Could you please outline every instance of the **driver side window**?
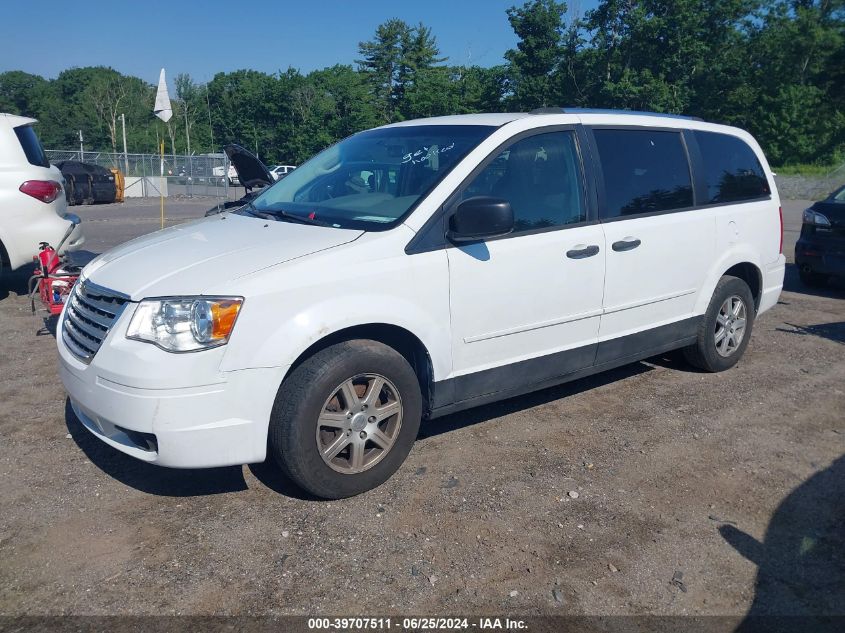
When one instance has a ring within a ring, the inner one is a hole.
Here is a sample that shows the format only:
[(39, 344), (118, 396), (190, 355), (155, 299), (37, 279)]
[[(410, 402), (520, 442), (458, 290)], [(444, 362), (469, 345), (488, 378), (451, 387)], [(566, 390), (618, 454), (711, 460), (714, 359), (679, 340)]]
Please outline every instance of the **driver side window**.
[(561, 226), (586, 221), (587, 217), (584, 199), (584, 189), (574, 131), (562, 131), (535, 135), (519, 140), (502, 150), (474, 180), (464, 190), (462, 199), (480, 196), (488, 196), (507, 200), (513, 209), (515, 224), (514, 233)]

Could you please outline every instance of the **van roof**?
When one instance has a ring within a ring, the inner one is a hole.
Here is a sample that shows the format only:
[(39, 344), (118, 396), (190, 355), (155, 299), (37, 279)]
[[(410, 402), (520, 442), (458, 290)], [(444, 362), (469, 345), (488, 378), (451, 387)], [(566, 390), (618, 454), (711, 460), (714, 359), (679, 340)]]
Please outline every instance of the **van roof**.
[(21, 116), (8, 113), (0, 113), (0, 121), (1, 121), (7, 124), (11, 127), (20, 127), (18, 126), (37, 123), (36, 119)]
[(394, 123), (383, 127), (397, 127), (421, 125), (481, 125), (498, 127), (510, 122), (527, 117), (547, 115), (605, 115), (615, 117), (651, 117), (675, 120), (702, 121), (701, 118), (683, 115), (641, 111), (606, 109), (549, 107), (536, 109), (530, 112), (514, 113), (489, 113), (454, 115), (410, 120)]

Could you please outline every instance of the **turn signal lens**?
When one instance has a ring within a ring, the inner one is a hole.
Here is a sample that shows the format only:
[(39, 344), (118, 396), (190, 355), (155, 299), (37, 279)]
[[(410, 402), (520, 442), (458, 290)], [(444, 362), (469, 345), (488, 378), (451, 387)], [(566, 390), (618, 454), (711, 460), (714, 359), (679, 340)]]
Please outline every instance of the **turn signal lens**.
[(241, 300), (235, 300), (214, 302), (211, 307), (212, 317), (212, 337), (216, 339), (223, 339), (228, 338), (233, 328), (241, 306)]

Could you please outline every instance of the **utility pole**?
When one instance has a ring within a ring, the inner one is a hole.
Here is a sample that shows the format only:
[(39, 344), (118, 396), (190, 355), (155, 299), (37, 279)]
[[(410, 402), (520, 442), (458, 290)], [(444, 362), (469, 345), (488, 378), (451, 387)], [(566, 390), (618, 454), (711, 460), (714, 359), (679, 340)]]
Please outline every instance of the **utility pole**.
[(210, 100), (208, 88), (208, 83), (206, 83), (205, 86), (207, 106), (207, 110), (209, 122), (210, 135), (211, 143), (211, 152), (215, 152), (215, 147), (214, 143), (213, 130), (212, 119), (210, 105)]
[(182, 103), (183, 111), (185, 119), (186, 145), (187, 160), (188, 162), (188, 185), (189, 197), (192, 197), (193, 187), (193, 179), (192, 158), (190, 144), (190, 134), (189, 130), (187, 100), (183, 98)]
[(191, 154), (190, 143), (190, 135), (188, 121), (187, 105), (183, 99), (183, 108), (185, 120), (186, 141), (187, 153), (190, 157)]
[(128, 175), (128, 159), (127, 148), (126, 133), (125, 118), (125, 114), (121, 114), (122, 129), (123, 143), (124, 165), (124, 176)]
[(79, 133), (80, 149), (80, 162), (84, 162), (83, 140), (83, 136), (81, 128), (78, 132)]

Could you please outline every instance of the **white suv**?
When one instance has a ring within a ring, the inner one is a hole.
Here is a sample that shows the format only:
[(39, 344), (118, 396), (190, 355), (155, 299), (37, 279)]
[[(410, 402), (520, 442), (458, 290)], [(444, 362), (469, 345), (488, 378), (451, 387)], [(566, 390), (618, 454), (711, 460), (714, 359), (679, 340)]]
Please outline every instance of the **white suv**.
[[(38, 252), (39, 242), (46, 241), (56, 247), (71, 226), (71, 220), (66, 217), (67, 208), (62, 175), (58, 168), (50, 165), (33, 127), (37, 120), (9, 114), (0, 113), (0, 268), (16, 269), (31, 263)], [(77, 250), (85, 241), (81, 229), (78, 224), (66, 241), (62, 251)]]
[(322, 152), (240, 209), (133, 240), (89, 263), (60, 320), (58, 341), (61, 375), (81, 423), (104, 442), (139, 459), (169, 467), (208, 467), (264, 461), (269, 453), (296, 483), (320, 498), (346, 497), (378, 486), (399, 468), (415, 441), (421, 420), (536, 390), (678, 348), (698, 367), (717, 372), (733, 366), (745, 352), (756, 316), (776, 304), (785, 274), (779, 201), (772, 174), (756, 141), (744, 131), (683, 117), (573, 110), (543, 110), (535, 113), (472, 115), (409, 121), (359, 133)]

